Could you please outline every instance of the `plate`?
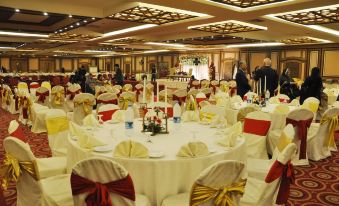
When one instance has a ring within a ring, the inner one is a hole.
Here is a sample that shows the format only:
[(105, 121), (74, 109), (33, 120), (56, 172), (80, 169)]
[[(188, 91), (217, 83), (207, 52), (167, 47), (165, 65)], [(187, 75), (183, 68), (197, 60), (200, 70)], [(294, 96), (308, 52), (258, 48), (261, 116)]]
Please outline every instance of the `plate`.
[(160, 151), (150, 151), (149, 153), (149, 157), (152, 158), (160, 158), (164, 156), (165, 156), (164, 152)]
[(103, 145), (105, 146), (100, 146), (94, 147), (94, 151), (97, 152), (108, 152), (113, 150), (113, 145)]

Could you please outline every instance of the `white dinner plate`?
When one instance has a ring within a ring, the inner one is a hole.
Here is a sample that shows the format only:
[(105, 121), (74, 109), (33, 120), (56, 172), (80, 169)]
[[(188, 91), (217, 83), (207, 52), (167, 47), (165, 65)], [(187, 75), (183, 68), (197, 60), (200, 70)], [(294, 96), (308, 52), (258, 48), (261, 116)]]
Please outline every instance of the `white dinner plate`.
[(94, 147), (94, 151), (97, 152), (108, 152), (112, 151), (114, 147), (112, 146), (114, 145), (103, 145), (105, 146), (100, 146)]
[(150, 151), (149, 153), (149, 157), (152, 158), (160, 158), (164, 156), (165, 156), (164, 152), (160, 151)]

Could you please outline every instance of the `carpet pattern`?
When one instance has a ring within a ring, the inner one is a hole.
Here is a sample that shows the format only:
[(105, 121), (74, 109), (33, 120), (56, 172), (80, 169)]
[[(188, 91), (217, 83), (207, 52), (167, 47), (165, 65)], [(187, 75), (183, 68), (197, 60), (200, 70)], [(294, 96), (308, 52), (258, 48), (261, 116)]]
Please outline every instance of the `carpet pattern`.
[[(315, 162), (310, 161), (310, 166), (303, 166), (295, 167), (295, 175), (296, 179), (295, 184), (291, 186), (291, 193), (287, 205), (294, 206), (332, 206), (339, 205), (339, 153), (335, 152), (327, 159)], [(32, 150), (36, 157), (48, 157), (52, 155), (48, 145), (47, 136), (45, 133), (41, 134), (35, 134), (30, 131), (28, 127), (24, 127), (24, 132), (32, 149)], [(17, 119), (17, 115), (13, 115), (1, 109), (0, 110), (0, 158), (1, 164), (4, 157), (3, 140), (7, 135), (7, 130), (10, 120)], [(6, 192), (4, 190), (4, 195), (8, 206), (16, 206), (16, 195), (15, 184), (11, 184)], [(336, 145), (339, 146), (339, 135), (337, 135)]]

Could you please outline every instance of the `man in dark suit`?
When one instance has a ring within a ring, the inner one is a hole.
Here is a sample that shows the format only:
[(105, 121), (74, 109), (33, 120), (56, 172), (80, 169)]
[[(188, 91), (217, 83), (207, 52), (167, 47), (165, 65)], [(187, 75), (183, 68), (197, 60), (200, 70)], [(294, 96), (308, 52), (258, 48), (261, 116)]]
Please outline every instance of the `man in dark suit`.
[(264, 66), (256, 71), (255, 75), (254, 76), (256, 81), (259, 81), (261, 78), (261, 94), (265, 94), (265, 92), (266, 92), (264, 87), (265, 85), (265, 76), (266, 78), (266, 91), (267, 89), (270, 93), (270, 97), (274, 96), (274, 93), (278, 86), (278, 83), (279, 77), (276, 70), (274, 70), (271, 66), (271, 59), (269, 58), (265, 58), (264, 61)]
[(237, 90), (237, 94), (243, 98), (243, 97), (247, 92), (251, 90), (251, 88), (248, 82), (248, 80), (246, 76), (246, 70), (247, 66), (245, 62), (241, 61), (239, 63), (239, 68), (236, 75)]

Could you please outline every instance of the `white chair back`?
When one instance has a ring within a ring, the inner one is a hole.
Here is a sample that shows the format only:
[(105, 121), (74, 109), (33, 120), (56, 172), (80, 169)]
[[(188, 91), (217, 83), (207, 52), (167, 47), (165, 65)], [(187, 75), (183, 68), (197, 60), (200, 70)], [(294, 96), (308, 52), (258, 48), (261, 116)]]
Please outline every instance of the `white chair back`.
[(120, 107), (114, 104), (104, 104), (103, 106), (102, 104), (98, 110), (98, 113), (97, 113), (99, 117), (103, 122), (104, 120), (104, 122), (112, 119), (112, 115), (121, 108), (118, 108)]
[(72, 121), (78, 124), (78, 125), (82, 125), (83, 124), (82, 120), (89, 114), (92, 114), (93, 107), (95, 104), (95, 99), (94, 95), (87, 93), (80, 93), (82, 94), (77, 94), (74, 98), (73, 103), (74, 101), (74, 110), (72, 118)]

